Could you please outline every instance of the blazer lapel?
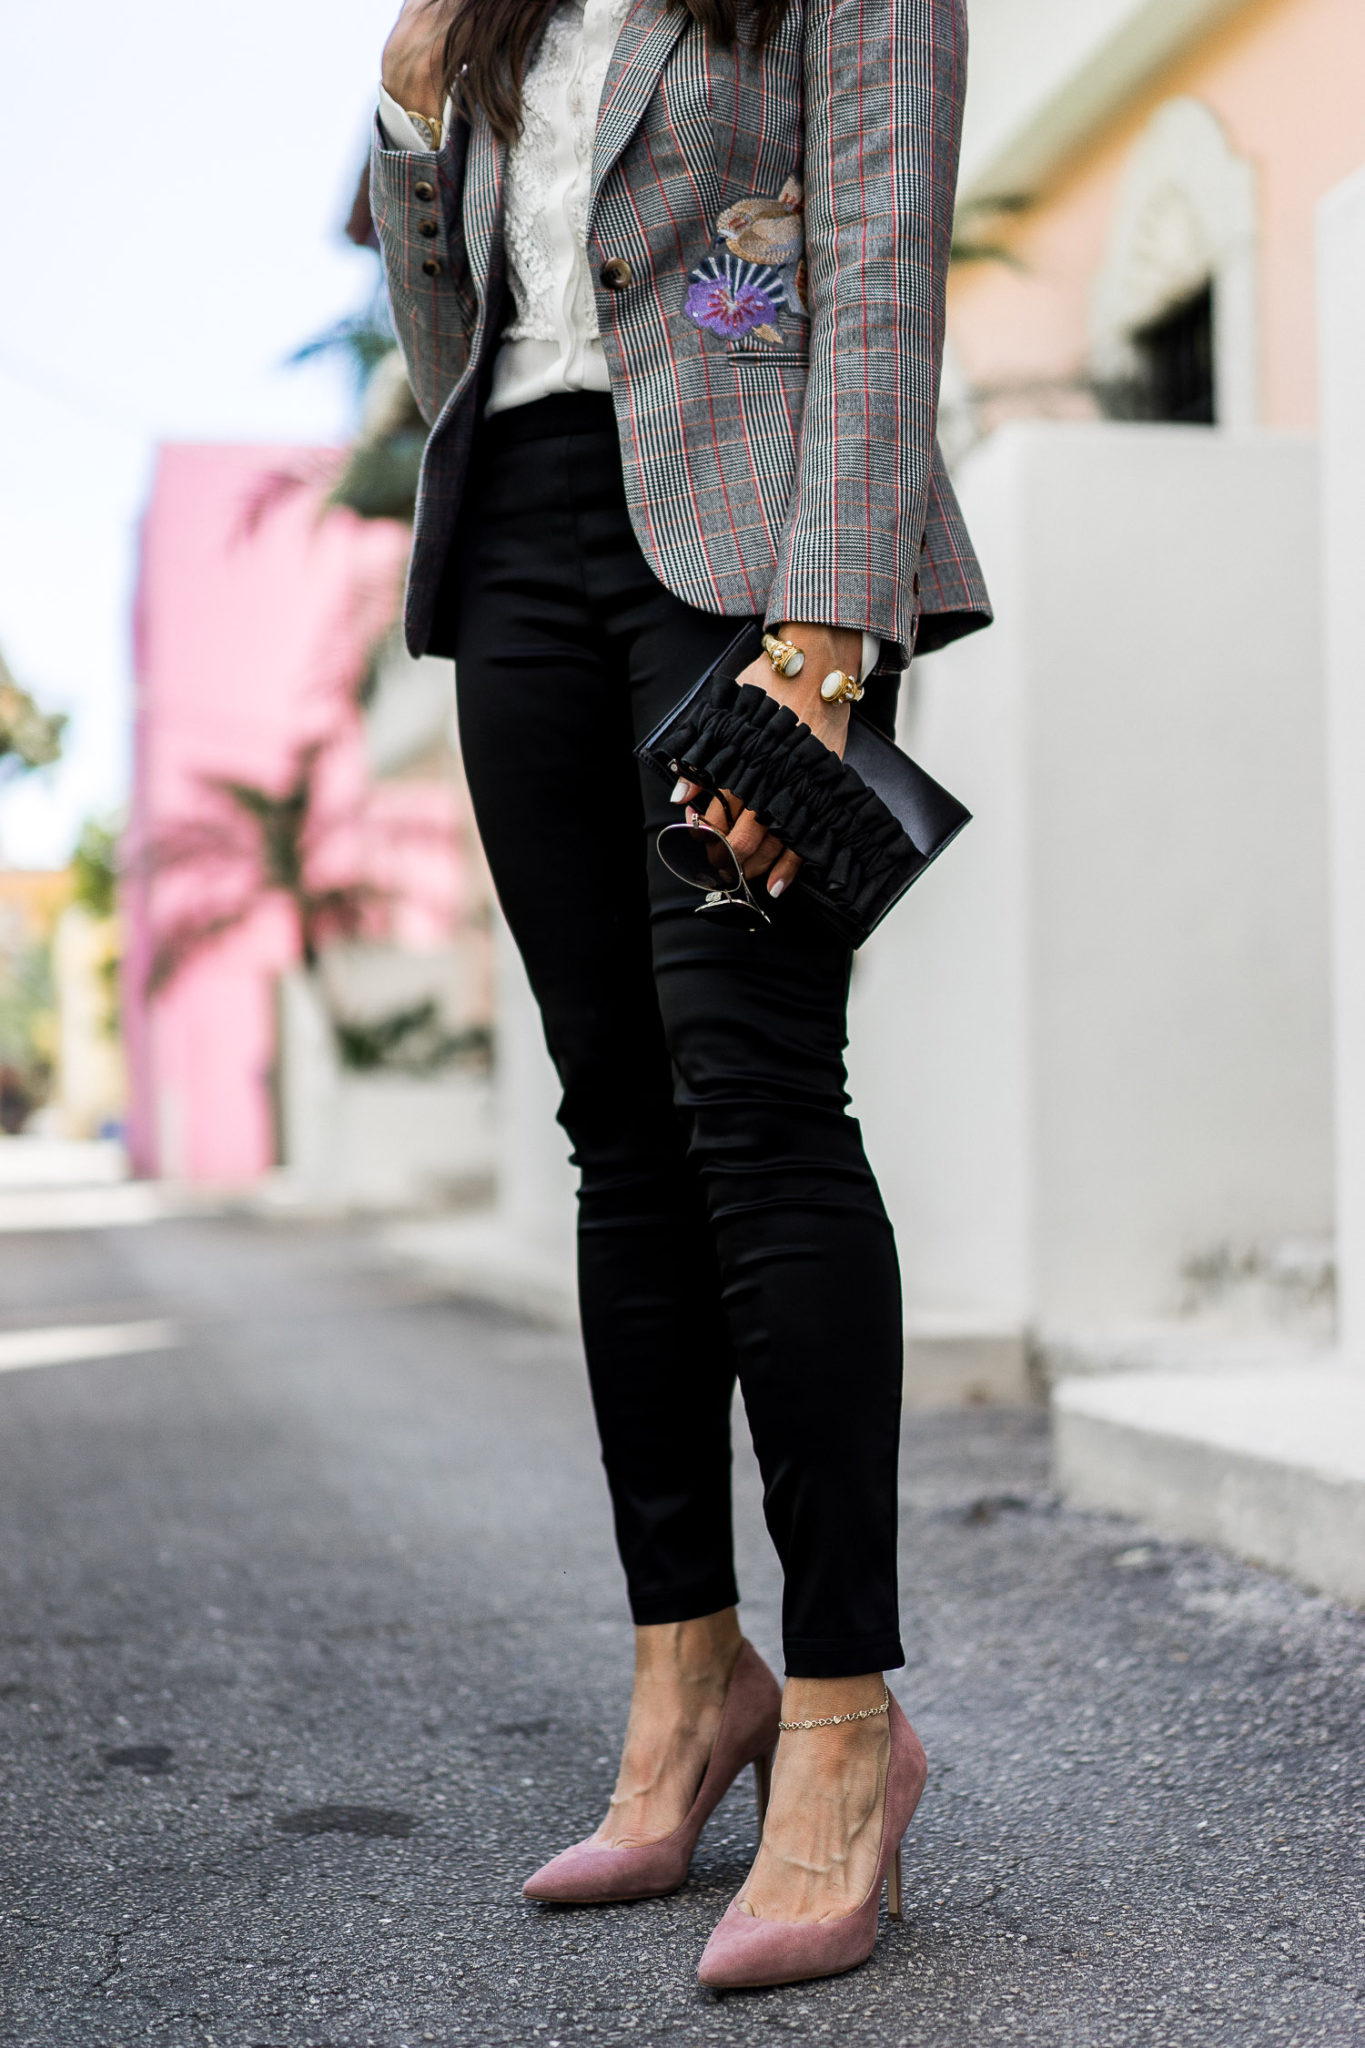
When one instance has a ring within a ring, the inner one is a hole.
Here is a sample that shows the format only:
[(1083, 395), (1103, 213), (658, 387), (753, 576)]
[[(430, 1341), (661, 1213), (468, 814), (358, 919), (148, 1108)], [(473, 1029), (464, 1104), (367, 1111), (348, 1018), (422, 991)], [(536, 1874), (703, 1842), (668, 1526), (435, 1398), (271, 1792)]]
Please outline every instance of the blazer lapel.
[(595, 134), (590, 206), (594, 203), (605, 179), (638, 126), (676, 40), (693, 19), (689, 11), (681, 4), (665, 5), (663, 0), (635, 0), (616, 44), (604, 84)]

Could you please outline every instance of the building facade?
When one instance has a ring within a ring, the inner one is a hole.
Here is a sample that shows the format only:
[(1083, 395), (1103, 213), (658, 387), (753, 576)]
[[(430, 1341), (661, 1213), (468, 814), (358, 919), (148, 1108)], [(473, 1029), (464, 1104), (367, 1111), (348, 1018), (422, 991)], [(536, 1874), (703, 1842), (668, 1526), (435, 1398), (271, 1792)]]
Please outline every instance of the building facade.
[[(410, 662), (393, 634), (406, 560), (407, 528), (326, 506), (327, 450), (173, 446), (161, 449), (142, 533), (136, 628), (135, 776), (122, 893), (127, 935), (123, 1007), (130, 1079), (129, 1148), (136, 1173), (223, 1183), (254, 1181), (303, 1146), (338, 1196), (346, 1193), (343, 1162), (320, 1163), (318, 1119), (332, 1135), (351, 1107), (338, 1095), (337, 1044), (349, 1050), (358, 1081), (407, 1058), (399, 1085), (446, 1043), (487, 1033), (485, 885), (453, 753), (450, 667)], [(319, 1029), (286, 1030), (301, 1004), (328, 1011)], [(446, 1126), (428, 1101), (415, 1120), (439, 1136)], [(297, 1072), (298, 1062), (327, 1062), (327, 1074)], [(300, 1048), (291, 1077), (287, 1043)]]
[(1008, 416), (1088, 417), (1115, 408), (1236, 428), (1314, 430), (1319, 415), (1314, 216), (1321, 199), (1365, 160), (1365, 15), (1354, 0), (1041, 0), (1025, 9), (1010, 0), (971, 0), (972, 64), (960, 200), (965, 246), (987, 246), (1000, 256), (959, 264), (953, 278), (946, 401), (953, 431), (967, 440)]

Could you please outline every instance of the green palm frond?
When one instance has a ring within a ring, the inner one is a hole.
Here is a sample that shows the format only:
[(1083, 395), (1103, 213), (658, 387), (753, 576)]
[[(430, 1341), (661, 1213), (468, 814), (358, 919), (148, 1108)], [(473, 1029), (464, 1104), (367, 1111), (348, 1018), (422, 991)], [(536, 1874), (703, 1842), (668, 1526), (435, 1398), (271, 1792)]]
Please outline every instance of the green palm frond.
[(333, 1027), (340, 1063), (353, 1071), (399, 1071), (417, 1075), (435, 1073), (461, 1059), (486, 1060), (491, 1052), (491, 1033), (483, 1025), (452, 1032), (444, 1026), (436, 1000), (430, 999), (372, 1020), (337, 1019)]
[(352, 448), (341, 472), (328, 495), (328, 503), (347, 508), (366, 519), (387, 518), (411, 523), (415, 514), (418, 479), (426, 438), (426, 428), (406, 428), (376, 443), (357, 442)]
[(41, 711), (32, 696), (21, 688), (0, 655), (0, 768), (19, 774), (52, 763), (60, 757), (63, 731), (68, 721), (64, 714), (47, 714)]
[(363, 393), (376, 364), (395, 347), (395, 337), (384, 299), (376, 298), (362, 313), (344, 317), (294, 351), (286, 360), (291, 367), (329, 358), (339, 358), (348, 366), (357, 395)]
[(1027, 268), (1006, 243), (994, 238), (994, 234), (1003, 218), (1023, 214), (1033, 202), (1025, 195), (1002, 195), (996, 198), (969, 201), (959, 208), (955, 221), (949, 261), (952, 267), (996, 263), (1021, 272)]
[(83, 825), (71, 863), (73, 898), (95, 917), (103, 919), (113, 916), (117, 893), (119, 833), (114, 825), (89, 818)]

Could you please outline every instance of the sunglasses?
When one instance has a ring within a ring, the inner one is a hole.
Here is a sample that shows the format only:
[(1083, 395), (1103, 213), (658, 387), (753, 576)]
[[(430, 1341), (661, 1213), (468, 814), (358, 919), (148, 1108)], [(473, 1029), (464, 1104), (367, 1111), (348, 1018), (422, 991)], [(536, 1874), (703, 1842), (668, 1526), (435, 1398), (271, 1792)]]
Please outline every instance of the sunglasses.
[[(754, 897), (726, 834), (695, 813), (684, 821), (670, 824), (661, 829), (656, 842), (660, 857), (673, 876), (704, 893), (704, 900), (695, 911), (737, 928), (756, 931), (772, 922)], [(722, 793), (698, 784), (699, 794), (693, 801), (707, 808), (711, 802), (719, 803), (731, 830), (737, 821)], [(684, 767), (677, 770), (696, 785), (696, 773)]]

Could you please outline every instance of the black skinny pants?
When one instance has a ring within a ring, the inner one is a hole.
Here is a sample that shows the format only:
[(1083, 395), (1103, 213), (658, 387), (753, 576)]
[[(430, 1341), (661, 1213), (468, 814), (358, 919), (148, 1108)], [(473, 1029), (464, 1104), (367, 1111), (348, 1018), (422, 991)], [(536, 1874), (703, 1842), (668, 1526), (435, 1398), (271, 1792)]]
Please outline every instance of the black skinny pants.
[(844, 1092), (849, 951), (794, 887), (774, 906), (772, 926), (753, 935), (693, 914), (701, 897), (668, 873), (654, 847), (659, 828), (680, 818), (664, 782), (632, 759), (632, 748), (726, 644), (738, 623), (691, 608), (659, 584), (630, 529), (610, 399), (574, 393), (497, 415), (481, 427), (452, 564), (460, 731), (472, 799), (498, 894), (529, 973), (563, 1091), (560, 1114), (580, 1170), (579, 1286), (590, 1383), (633, 1616), (639, 1625), (696, 1618), (736, 1602), (731, 1530), (730, 1411), (737, 1373), (762, 1474), (766, 1519), (784, 1571), (783, 1646), (792, 1676), (838, 1677), (900, 1665), (895, 1548), (902, 1347), (899, 1281), (893, 1235)]

